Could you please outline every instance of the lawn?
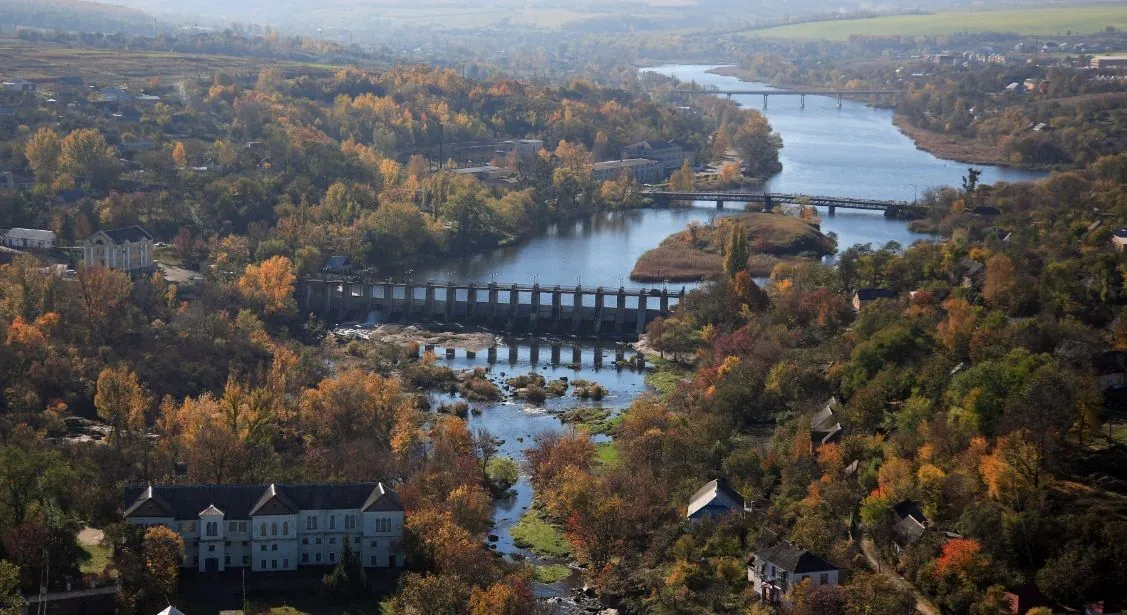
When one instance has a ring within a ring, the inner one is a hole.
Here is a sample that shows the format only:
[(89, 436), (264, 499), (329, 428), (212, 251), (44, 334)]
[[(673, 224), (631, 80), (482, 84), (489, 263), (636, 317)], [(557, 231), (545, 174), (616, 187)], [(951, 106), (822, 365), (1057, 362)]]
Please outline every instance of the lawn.
[(87, 574), (101, 574), (110, 563), (112, 554), (111, 548), (107, 545), (99, 543), (100, 544), (84, 544), (80, 546), (90, 555), (90, 559), (82, 564), (80, 568), (82, 573)]
[(967, 11), (945, 12), (923, 15), (908, 15), (849, 20), (828, 21), (789, 25), (754, 31), (755, 35), (771, 38), (846, 40), (852, 35), (899, 35), (918, 36), (952, 34), (962, 32), (1014, 32), (1025, 35), (1053, 36), (1067, 34), (1091, 34), (1104, 31), (1108, 25), (1121, 29), (1127, 28), (1127, 3), (988, 11)]
[(570, 546), (559, 529), (545, 521), (535, 509), (531, 509), (524, 514), (519, 522), (511, 528), (511, 535), (516, 546), (528, 549), (538, 555), (548, 557), (567, 557), (571, 555), (571, 550)]
[(596, 444), (596, 460), (605, 466), (612, 467), (618, 464), (620, 460), (620, 450), (618, 446), (614, 441)]

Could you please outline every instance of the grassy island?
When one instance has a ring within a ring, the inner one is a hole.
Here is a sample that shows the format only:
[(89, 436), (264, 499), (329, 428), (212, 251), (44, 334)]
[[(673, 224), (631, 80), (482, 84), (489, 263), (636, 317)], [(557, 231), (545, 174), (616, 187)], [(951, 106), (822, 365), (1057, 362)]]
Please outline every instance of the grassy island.
[(744, 215), (721, 218), (708, 225), (692, 223), (684, 230), (667, 237), (659, 246), (642, 254), (630, 274), (630, 280), (643, 282), (668, 280), (674, 282), (699, 281), (719, 274), (722, 269), (723, 245), (730, 232), (730, 225), (740, 220), (747, 231), (751, 254), (748, 271), (754, 276), (767, 276), (775, 264), (783, 260), (799, 258), (819, 258), (833, 252), (835, 246), (833, 239), (821, 233), (817, 226), (793, 216), (764, 213), (749, 213)]

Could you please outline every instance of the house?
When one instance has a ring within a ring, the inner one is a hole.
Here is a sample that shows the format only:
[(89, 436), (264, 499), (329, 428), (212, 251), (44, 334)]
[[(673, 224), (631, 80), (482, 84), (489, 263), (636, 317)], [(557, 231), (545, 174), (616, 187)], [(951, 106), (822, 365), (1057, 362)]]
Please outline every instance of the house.
[(16, 174), (11, 172), (3, 172), (0, 176), (0, 187), (16, 190), (28, 190), (34, 187), (35, 183), (34, 178)]
[(1091, 368), (1099, 383), (1102, 390), (1117, 389), (1127, 386), (1127, 353), (1120, 351), (1106, 351), (1095, 354), (1091, 359)]
[(98, 102), (120, 104), (130, 102), (132, 98), (128, 91), (121, 88), (103, 88), (98, 91), (96, 99)]
[(156, 615), (184, 615), (184, 613), (178, 609), (170, 605)]
[(36, 90), (36, 84), (27, 80), (19, 78), (13, 78), (0, 82), (0, 91), (9, 94), (17, 94), (34, 93)]
[(807, 580), (814, 586), (837, 585), (839, 580), (839, 569), (828, 562), (810, 553), (787, 542), (782, 542), (774, 546), (756, 552), (748, 562), (748, 581), (752, 583), (754, 592), (764, 601), (772, 604), (789, 603), (790, 590), (796, 585)]
[(346, 541), (361, 558), (362, 565), (367, 568), (403, 566), (404, 560), (401, 543), (403, 537), (404, 509), (397, 493), (381, 482), (344, 484), (195, 485), (131, 487), (125, 490), (124, 521), (145, 527), (161, 524), (179, 533), (185, 544), (181, 567), (201, 571), (223, 571), (229, 568), (249, 568), (251, 572), (295, 570), (300, 566), (332, 566), (338, 562)]
[(88, 266), (101, 265), (131, 273), (151, 271), (153, 264), (153, 243), (151, 235), (138, 225), (116, 229), (96, 232), (83, 242), (84, 263)]
[(930, 526), (930, 522), (925, 515), (917, 502), (910, 500), (904, 500), (890, 507), (890, 511), (893, 517), (892, 538), (893, 549), (898, 555), (922, 538)]
[(56, 79), (55, 87), (57, 92), (61, 94), (73, 94), (85, 88), (84, 80), (81, 76), (71, 75), (66, 76), (61, 76)]
[(686, 518), (693, 523), (697, 523), (706, 518), (713, 519), (733, 513), (744, 513), (744, 499), (742, 495), (729, 486), (726, 480), (722, 478), (717, 478), (707, 483), (695, 493), (689, 501)]
[(869, 288), (856, 289), (852, 299), (852, 305), (855, 311), (860, 311), (873, 302), (882, 299), (891, 299), (897, 296), (895, 292), (887, 289)]
[(839, 442), (843, 434), (843, 428), (836, 418), (837, 412), (841, 410), (841, 404), (835, 397), (831, 397), (821, 410), (814, 415), (811, 420), (811, 451), (825, 444)]
[(1093, 69), (1098, 70), (1127, 69), (1127, 56), (1095, 56), (1091, 58), (1089, 66)]
[(323, 268), (324, 272), (332, 274), (347, 274), (353, 272), (353, 265), (347, 255), (334, 255), (327, 259)]
[(694, 156), (692, 152), (672, 142), (660, 140), (648, 140), (632, 144), (625, 147), (621, 150), (621, 158), (624, 160), (628, 159), (643, 158), (658, 161), (664, 175), (681, 167), (687, 159), (692, 166)]
[(983, 264), (968, 258), (964, 258), (959, 261), (958, 266), (962, 273), (961, 280), (961, 286), (965, 288), (977, 287), (982, 281), (985, 275), (985, 268)]
[(593, 164), (591, 178), (596, 181), (612, 181), (617, 179), (625, 173), (630, 179), (640, 183), (651, 183), (660, 181), (665, 177), (665, 172), (660, 162), (646, 158), (629, 158), (624, 160), (599, 162)]
[(1111, 239), (1113, 245), (1118, 252), (1123, 252), (1127, 251), (1127, 228), (1120, 228), (1113, 231)]
[(514, 153), (521, 158), (536, 156), (544, 147), (543, 141), (538, 139), (516, 139), (502, 141), (497, 143), (495, 153), (502, 156)]
[(1054, 614), (1067, 612), (1061, 606), (1043, 593), (1035, 584), (1030, 583), (1013, 588), (1005, 593), (1005, 597), (1010, 604), (1010, 614), (1015, 615), (1024, 615), (1034, 608), (1043, 607), (1050, 609)]
[(493, 165), (481, 165), (483, 166), (467, 167), (465, 168), (451, 169), (450, 172), (456, 175), (468, 175), (480, 180), (498, 179), (507, 173), (506, 169)]
[(53, 231), (47, 230), (19, 228), (12, 228), (6, 234), (3, 239), (3, 244), (11, 248), (22, 249), (51, 249), (55, 247), (56, 243), (56, 237)]

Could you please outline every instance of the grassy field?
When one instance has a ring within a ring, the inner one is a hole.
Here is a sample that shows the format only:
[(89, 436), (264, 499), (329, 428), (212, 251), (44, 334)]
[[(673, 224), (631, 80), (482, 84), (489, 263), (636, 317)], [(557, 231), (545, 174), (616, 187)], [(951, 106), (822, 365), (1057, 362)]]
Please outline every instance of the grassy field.
[(912, 36), (939, 35), (963, 32), (1015, 32), (1020, 34), (1050, 36), (1067, 34), (1090, 34), (1102, 31), (1108, 26), (1127, 30), (1127, 3), (1109, 4), (989, 11), (964, 11), (917, 15), (894, 16), (864, 19), (819, 22), (782, 26), (754, 31), (756, 35), (769, 38), (847, 40), (852, 35), (907, 35)]
[(530, 509), (511, 530), (511, 535), (516, 546), (529, 549), (538, 555), (549, 557), (568, 557), (571, 553), (570, 546), (560, 530), (544, 520), (535, 509)]
[(90, 554), (90, 559), (81, 565), (81, 572), (85, 574), (101, 574), (109, 564), (111, 560), (112, 552), (110, 546), (103, 544), (85, 544), (81, 547)]
[(608, 467), (612, 467), (618, 464), (620, 460), (620, 450), (617, 444), (612, 441), (596, 444), (596, 460), (601, 464)]

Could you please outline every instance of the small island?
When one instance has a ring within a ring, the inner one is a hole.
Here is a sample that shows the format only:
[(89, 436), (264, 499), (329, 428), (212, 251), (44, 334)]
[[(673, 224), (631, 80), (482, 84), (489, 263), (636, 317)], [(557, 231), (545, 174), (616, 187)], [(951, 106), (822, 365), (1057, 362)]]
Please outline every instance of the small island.
[(793, 216), (768, 213), (748, 213), (743, 215), (720, 218), (709, 224), (690, 223), (686, 229), (668, 237), (657, 247), (642, 254), (630, 274), (630, 279), (639, 282), (669, 281), (674, 282), (701, 281), (717, 275), (722, 271), (723, 247), (733, 224), (740, 221), (746, 231), (751, 253), (748, 264), (748, 272), (755, 277), (767, 276), (778, 262), (794, 259), (817, 259), (833, 253), (836, 248), (834, 238), (821, 233), (817, 225)]

